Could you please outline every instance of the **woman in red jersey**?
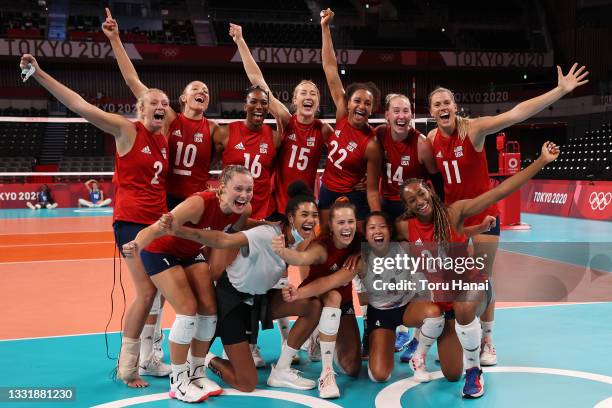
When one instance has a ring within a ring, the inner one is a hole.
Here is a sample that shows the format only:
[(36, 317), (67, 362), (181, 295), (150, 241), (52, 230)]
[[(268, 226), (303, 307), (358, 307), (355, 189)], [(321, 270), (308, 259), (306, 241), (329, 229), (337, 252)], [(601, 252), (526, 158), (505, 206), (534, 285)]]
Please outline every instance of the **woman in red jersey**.
[[(303, 80), (294, 89), (292, 102), (295, 112), (292, 116), (284, 105), (271, 94), (269, 104), (278, 106), (279, 118), (284, 127), (274, 175), (274, 196), (276, 212), (283, 216), (288, 198), (287, 192), (290, 184), (294, 181), (299, 179), (304, 180), (307, 185), (314, 189), (318, 164), (320, 160), (324, 145), (333, 131), (330, 125), (324, 123), (315, 117), (319, 108), (320, 94), (318, 87), (312, 81)], [(237, 45), (246, 72), (252, 85), (258, 86), (270, 91), (261, 71), (253, 57), (242, 35), (242, 28), (238, 25), (230, 24), (230, 35)]]
[[(355, 206), (347, 201), (346, 197), (342, 197), (330, 208), (329, 232), (320, 235), (303, 251), (286, 248), (284, 240), (279, 238), (273, 241), (272, 246), (276, 253), (290, 265), (303, 266), (310, 266), (310, 272), (301, 285), (306, 290), (298, 291), (300, 299), (308, 299), (316, 295), (308, 291), (309, 283), (321, 278), (335, 273), (343, 268), (354, 268), (358, 258), (361, 239), (356, 235), (357, 223)], [(324, 305), (319, 323), (319, 330), (322, 361), (322, 371), (319, 380), (319, 393), (321, 398), (336, 398), (341, 395), (336, 383), (332, 363), (337, 350), (338, 366), (351, 376), (357, 376), (361, 366), (359, 334), (352, 301), (352, 286), (350, 282), (342, 286), (332, 289), (318, 296)], [(296, 296), (289, 296), (290, 300), (295, 300)], [(295, 288), (291, 291), (295, 294)]]
[[(166, 177), (168, 170), (168, 147), (166, 139), (162, 133), (164, 121), (169, 109), (168, 97), (159, 89), (150, 89), (140, 96), (137, 106), (140, 121), (133, 123), (118, 115), (107, 113), (88, 103), (80, 96), (54, 79), (40, 68), (33, 56), (26, 54), (21, 58), (20, 65), (22, 69), (31, 64), (35, 69), (34, 78), (68, 108), (78, 114), (103, 131), (112, 134), (115, 138), (117, 152), (114, 179), (116, 189), (113, 222), (116, 244), (121, 252), (123, 244), (133, 239), (140, 230), (153, 223), (166, 211)], [(144, 269), (139, 259), (125, 259), (136, 289), (136, 297), (128, 309), (126, 315), (121, 352), (118, 364), (117, 376), (131, 387), (143, 387), (149, 384), (139, 377), (138, 359), (141, 349), (139, 337), (155, 296), (156, 289)], [(153, 363), (149, 354), (148, 365), (144, 368), (159, 375), (169, 375), (168, 367)]]
[[(464, 226), (466, 221), (517, 190), (549, 163), (558, 158), (559, 150), (555, 144), (547, 141), (542, 148), (540, 157), (531, 165), (494, 188), (472, 199), (458, 200), (446, 208), (427, 184), (418, 179), (407, 180), (401, 192), (401, 196), (405, 204), (407, 219), (398, 222), (398, 238), (407, 240), (413, 245), (413, 249), (418, 252), (417, 257), (443, 259), (469, 256)], [(465, 356), (466, 379), (462, 395), (467, 398), (478, 398), (484, 394), (484, 381), (480, 367), (480, 351), (482, 332), (477, 316), (481, 315), (492, 296), (489, 285), (489, 291), (459, 291), (455, 293), (440, 291), (434, 293), (434, 298), (443, 310), (448, 323), (438, 341), (438, 348), (442, 371), (448, 380), (458, 381), (464, 368), (463, 356)], [(467, 276), (474, 282), (485, 282), (489, 279), (482, 261), (480, 267), (472, 269), (466, 268), (467, 272), (456, 269), (445, 269), (441, 271), (447, 282), (454, 276)], [(430, 281), (436, 281), (441, 273), (433, 274), (425, 273)], [(480, 257), (474, 253), (475, 265)], [(417, 357), (424, 360), (423, 355)], [(466, 275), (452, 275), (462, 273)]]
[[(380, 210), (379, 183), (382, 158), (382, 151), (376, 139), (374, 129), (368, 124), (368, 120), (380, 97), (380, 93), (373, 83), (352, 83), (345, 90), (340, 79), (329, 26), (335, 13), (328, 9), (321, 12), (322, 44), (321, 57), (326, 78), (336, 109), (336, 130), (327, 142), (328, 156), (319, 195), (319, 207), (321, 211), (321, 224), (324, 228), (328, 225), (329, 209), (338, 197), (345, 196), (356, 206), (359, 229), (363, 231), (363, 221), (368, 212)], [(367, 173), (366, 193), (355, 191), (355, 187)]]
[[(584, 66), (578, 68), (578, 64), (573, 64), (567, 75), (563, 75), (561, 68), (557, 66), (558, 86), (546, 93), (518, 104), (510, 110), (501, 114), (470, 119), (458, 116), (453, 93), (446, 88), (437, 88), (429, 96), (430, 115), (436, 120), (437, 127), (429, 132), (428, 137), (433, 146), (436, 163), (444, 181), (445, 203), (450, 204), (458, 200), (473, 198), (489, 190), (490, 186), (486, 156), (484, 148), (486, 136), (497, 132), (531, 117), (583, 84), (587, 83), (588, 72)], [(487, 254), (487, 271), (492, 277), (493, 266), (498, 245), (500, 230), (498, 218), (497, 226), (487, 233), (473, 237), (474, 249), (478, 255)], [(498, 362), (492, 339), (494, 320), (494, 302), (487, 311), (482, 317), (483, 338), (482, 357), (483, 365), (494, 365)], [(467, 220), (465, 226), (479, 224), (486, 215), (499, 216), (499, 211), (496, 204), (492, 204), (489, 208)]]
[[(186, 402), (198, 402), (222, 392), (221, 388), (205, 376), (204, 360), (215, 332), (217, 319), (214, 287), (199, 243), (166, 234), (167, 230), (160, 228), (158, 222), (139, 232), (134, 240), (123, 247), (125, 255), (136, 256), (141, 248), (140, 255), (147, 272), (164, 297), (170, 302), (177, 314), (169, 336), (172, 368), (170, 396)], [(219, 190), (196, 193), (181, 203), (171, 211), (174, 222), (194, 228), (223, 231), (229, 228), (236, 231), (241, 230), (251, 212), (250, 201), (253, 194), (253, 180), (248, 170), (241, 166), (227, 166), (221, 173)]]

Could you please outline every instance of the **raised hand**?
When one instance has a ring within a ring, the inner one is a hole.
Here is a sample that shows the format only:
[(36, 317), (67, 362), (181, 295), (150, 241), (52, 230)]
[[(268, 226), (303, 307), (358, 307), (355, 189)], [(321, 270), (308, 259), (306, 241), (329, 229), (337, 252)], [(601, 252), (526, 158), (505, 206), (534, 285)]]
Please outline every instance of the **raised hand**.
[(563, 73), (560, 66), (557, 66), (558, 78), (558, 85), (565, 93), (569, 93), (579, 86), (580, 86), (589, 82), (586, 78), (589, 74), (589, 71), (585, 71), (587, 66), (582, 66), (577, 69), (579, 63), (574, 63), (567, 75), (563, 75)]
[(327, 10), (323, 10), (320, 12), (321, 20), (321, 25), (324, 26), (329, 26), (329, 25), (333, 19), (334, 15), (334, 12), (329, 8), (325, 9)]
[(285, 246), (285, 238), (283, 234), (280, 234), (272, 239), (272, 241), (271, 246), (273, 250), (277, 255), (282, 256), (282, 254), (286, 247)]
[(239, 25), (235, 25), (237, 24), (230, 23), (229, 34), (232, 38), (235, 43), (243, 39), (242, 32), (242, 27)]
[(134, 241), (130, 241), (122, 246), (122, 251), (125, 257), (128, 258), (132, 258), (138, 255), (139, 249), (138, 244)]
[(28, 64), (31, 64), (37, 71), (40, 69), (35, 57), (30, 54), (23, 54), (20, 61), (20, 69), (22, 70), (28, 68)]
[(119, 29), (118, 26), (117, 21), (113, 18), (109, 8), (105, 8), (106, 14), (106, 19), (102, 25), (102, 29), (105, 35), (110, 39), (118, 37), (119, 33)]
[(547, 164), (557, 159), (560, 153), (559, 147), (555, 144), (553, 142), (547, 141), (542, 146), (540, 158)]
[(298, 289), (290, 283), (289, 285), (282, 289), (282, 296), (284, 301), (288, 303), (290, 303), (296, 301), (298, 297)]

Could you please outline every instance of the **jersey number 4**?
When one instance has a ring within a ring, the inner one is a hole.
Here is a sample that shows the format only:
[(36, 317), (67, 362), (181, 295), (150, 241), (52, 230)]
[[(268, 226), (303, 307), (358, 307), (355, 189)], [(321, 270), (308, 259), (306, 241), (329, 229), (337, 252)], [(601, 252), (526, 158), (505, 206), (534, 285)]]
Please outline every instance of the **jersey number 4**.
[[(461, 178), (458, 167), (457, 160), (453, 160), (452, 159), (451, 164), (454, 170), (455, 180), (456, 178), (456, 184), (461, 184)], [(449, 166), (448, 161), (443, 161), (442, 163), (446, 174), (446, 178), (447, 184), (453, 184), (453, 183)]]

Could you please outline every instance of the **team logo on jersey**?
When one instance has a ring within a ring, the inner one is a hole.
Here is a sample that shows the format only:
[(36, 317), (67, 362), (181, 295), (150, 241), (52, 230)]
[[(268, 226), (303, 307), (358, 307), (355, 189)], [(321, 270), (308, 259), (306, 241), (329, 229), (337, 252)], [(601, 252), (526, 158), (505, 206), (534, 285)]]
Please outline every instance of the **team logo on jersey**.
[(266, 143), (260, 143), (260, 153), (263, 154), (267, 154), (268, 150), (268, 144)]
[(199, 132), (194, 134), (194, 142), (198, 142), (199, 143), (203, 141), (203, 134)]
[(335, 130), (335, 132), (334, 132), (336, 137), (339, 137), (341, 133), (341, 130)]
[(422, 242), (421, 238), (418, 238), (415, 242), (415, 246), (423, 246), (423, 242)]
[(166, 148), (162, 148), (161, 151), (161, 153), (164, 159), (167, 159), (167, 155)]
[(401, 165), (404, 166), (408, 166), (410, 162), (410, 156), (406, 155), (408, 156), (401, 156)]
[(232, 228), (232, 224), (229, 224), (222, 229), (224, 230), (222, 231), (227, 232)]
[(441, 152), (442, 151), (438, 151), (437, 155), (436, 153), (436, 158), (443, 158), (443, 156)]
[(175, 130), (172, 134), (174, 136), (178, 137), (182, 137), (182, 134), (180, 129)]
[(205, 261), (205, 258), (203, 254), (201, 253), (197, 255), (194, 259), (194, 260), (199, 261)]
[(352, 141), (350, 141), (347, 146), (347, 150), (351, 152), (353, 152), (357, 147), (358, 146), (356, 142)]
[(143, 153), (151, 155), (149, 154), (151, 154), (151, 150), (149, 146), (145, 146), (141, 151)]
[(314, 147), (316, 142), (315, 137), (308, 137), (306, 140), (307, 147)]
[(331, 267), (330, 270), (334, 272), (338, 270), (338, 266), (335, 262)]
[(463, 148), (462, 146), (458, 146), (454, 148), (455, 157), (458, 158), (463, 157)]
[(287, 139), (288, 137), (288, 139), (293, 141), (297, 141), (296, 135), (293, 133), (289, 135), (288, 135)]
[(380, 327), (381, 325), (379, 320), (376, 320), (375, 325), (375, 326)]
[(239, 143), (233, 147), (236, 149), (241, 150), (245, 150), (245, 148), (242, 142)]

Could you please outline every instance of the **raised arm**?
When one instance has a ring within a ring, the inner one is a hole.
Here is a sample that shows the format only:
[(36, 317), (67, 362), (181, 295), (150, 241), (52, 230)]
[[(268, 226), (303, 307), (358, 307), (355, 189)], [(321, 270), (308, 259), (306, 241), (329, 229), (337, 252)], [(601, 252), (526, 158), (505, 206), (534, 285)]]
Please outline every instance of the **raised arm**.
[(272, 240), (272, 248), (276, 254), (280, 256), (284, 261), (291, 265), (300, 266), (306, 266), (316, 264), (320, 264), (326, 261), (327, 257), (327, 252), (323, 246), (317, 242), (311, 242), (309, 246), (303, 251), (298, 251), (294, 249), (286, 248), (284, 235), (279, 235)]
[(456, 230), (461, 230), (463, 227), (463, 220), (480, 213), (490, 206), (506, 197), (518, 189), (537, 174), (544, 166), (553, 161), (558, 157), (560, 152), (557, 146), (551, 142), (546, 142), (542, 147), (540, 156), (529, 166), (520, 172), (507, 179), (499, 185), (475, 198), (467, 200), (461, 200), (454, 203), (449, 207), (449, 212), (452, 216), (452, 223)]
[(588, 83), (587, 77), (589, 73), (584, 65), (577, 69), (578, 64), (574, 63), (567, 75), (563, 75), (561, 68), (557, 65), (558, 80), (558, 84), (555, 88), (544, 94), (520, 103), (510, 110), (495, 116), (491, 116), (472, 119), (470, 122), (468, 135), (471, 139), (472, 143), (477, 150), (482, 150), (486, 136), (497, 132), (507, 127), (525, 120), (536, 114), (574, 90), (578, 86)]
[(136, 137), (136, 130), (133, 124), (128, 120), (118, 115), (105, 112), (93, 105), (85, 101), (81, 96), (50, 76), (49, 74), (42, 70), (33, 56), (29, 54), (25, 54), (21, 57), (20, 68), (23, 69), (30, 64), (36, 69), (32, 76), (35, 80), (70, 110), (74, 112), (105, 132), (114, 135), (119, 155), (130, 150)]
[(91, 192), (92, 191), (91, 184), (92, 183), (97, 181), (94, 179), (90, 179), (88, 180), (84, 183), (84, 184), (87, 189), (87, 190)]
[(330, 90), (336, 109), (336, 119), (338, 120), (347, 115), (347, 108), (344, 100), (345, 92), (338, 71), (338, 67), (329, 25), (333, 19), (334, 13), (329, 8), (321, 12), (322, 43), (321, 56), (323, 67), (329, 90)]
[(380, 171), (382, 163), (382, 157), (383, 153), (380, 145), (376, 139), (372, 139), (368, 144), (365, 151), (365, 157), (367, 161), (367, 177), (366, 181), (367, 183), (366, 189), (368, 205), (371, 211), (380, 211), (381, 209), (379, 189), (380, 179)]

